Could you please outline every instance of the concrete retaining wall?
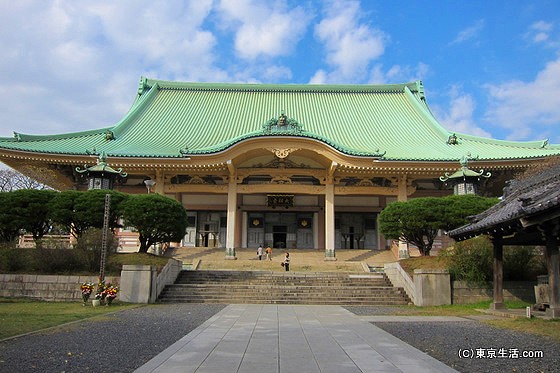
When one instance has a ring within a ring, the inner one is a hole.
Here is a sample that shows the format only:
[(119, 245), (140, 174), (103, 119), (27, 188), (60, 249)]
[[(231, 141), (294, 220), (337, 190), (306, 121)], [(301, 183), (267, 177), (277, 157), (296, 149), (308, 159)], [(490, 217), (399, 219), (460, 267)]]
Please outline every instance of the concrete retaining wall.
[(386, 274), (394, 286), (402, 287), (415, 305), (420, 306), (430, 306), (451, 304), (451, 293), (450, 276), (447, 270), (414, 270), (414, 280), (402, 268), (398, 262), (385, 264), (384, 268)]
[[(89, 282), (97, 284), (98, 276), (47, 275), (18, 274), (0, 274), (0, 297), (20, 297), (50, 301), (81, 301), (80, 283)], [(121, 277), (106, 277), (106, 283), (119, 284)]]
[[(444, 270), (415, 270), (413, 279), (404, 271), (398, 262), (385, 264), (384, 269), (386, 274), (394, 286), (402, 287), (415, 305), (420, 306), (440, 305), (449, 304), (465, 304), (491, 300), (493, 299), (493, 291), (491, 282), (487, 287), (475, 287), (469, 286), (466, 282), (456, 281), (451, 282), (449, 274)], [(537, 282), (504, 281), (503, 292), (504, 300), (519, 300), (534, 304), (536, 303), (534, 286)]]
[(178, 275), (182, 268), (182, 262), (171, 258), (158, 275), (154, 266), (142, 265), (124, 265), (121, 274), (121, 288), (120, 301), (132, 303), (154, 303), (161, 292), (166, 285), (174, 283)]
[[(493, 300), (493, 290), (491, 282), (487, 287), (473, 287), (462, 281), (454, 281), (452, 285), (452, 298), (454, 304), (463, 304), (476, 303), (482, 301)], [(514, 300), (519, 300), (534, 304), (536, 303), (535, 296), (534, 287), (537, 283), (536, 282), (516, 281), (505, 281), (503, 285), (503, 296), (505, 301)]]
[[(0, 297), (21, 297), (49, 301), (82, 301), (80, 289), (80, 284), (86, 282), (97, 284), (98, 276), (41, 275), (25, 274), (0, 274)], [(118, 299), (124, 302), (137, 303), (153, 303), (165, 286), (174, 282), (182, 268), (182, 262), (171, 258), (158, 275), (155, 267), (149, 266), (124, 265), (120, 276), (107, 276), (104, 281), (119, 286)], [(93, 299), (93, 294), (89, 299)]]
[(398, 287), (402, 287), (409, 297), (414, 304), (416, 304), (416, 294), (415, 285), (412, 279), (402, 268), (398, 262), (393, 263), (388, 263), (384, 265), (384, 271), (387, 276), (391, 281), (394, 286)]
[(451, 284), (449, 272), (446, 270), (434, 270), (416, 269), (414, 272), (414, 282), (416, 293), (416, 300), (415, 305), (422, 306), (429, 306), (446, 305), (451, 304)]

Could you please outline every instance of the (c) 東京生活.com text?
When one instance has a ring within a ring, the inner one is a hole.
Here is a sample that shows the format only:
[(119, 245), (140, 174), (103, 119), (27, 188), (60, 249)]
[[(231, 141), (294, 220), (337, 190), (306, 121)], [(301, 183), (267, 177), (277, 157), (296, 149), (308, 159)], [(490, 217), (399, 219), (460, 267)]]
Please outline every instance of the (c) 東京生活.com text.
[(541, 358), (545, 355), (542, 350), (521, 350), (517, 348), (506, 348), (503, 347), (499, 348), (475, 348), (459, 349), (458, 354), (459, 358), (464, 359), (512, 359), (535, 358)]

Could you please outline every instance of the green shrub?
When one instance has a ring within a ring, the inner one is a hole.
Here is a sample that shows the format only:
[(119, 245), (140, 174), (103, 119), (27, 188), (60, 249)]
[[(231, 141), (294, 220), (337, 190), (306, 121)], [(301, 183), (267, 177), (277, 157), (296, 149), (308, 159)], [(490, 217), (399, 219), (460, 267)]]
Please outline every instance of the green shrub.
[(18, 272), (26, 268), (27, 264), (27, 260), (26, 257), (21, 255), (21, 250), (13, 248), (5, 248), (0, 251), (0, 270), (3, 272)]
[[(449, 270), (453, 280), (465, 281), (474, 285), (481, 285), (493, 280), (493, 246), (490, 240), (485, 235), (472, 239), (456, 243), (452, 249), (442, 252), (442, 254), (451, 258)], [(503, 262), (504, 280), (509, 281), (535, 281), (537, 275), (546, 274), (547, 272), (546, 264), (542, 250), (529, 246), (504, 246)]]
[(71, 249), (45, 249), (42, 248), (34, 250), (33, 261), (33, 270), (40, 273), (53, 274), (73, 273), (81, 270), (81, 264), (76, 259), (76, 257)]
[(463, 281), (473, 285), (486, 285), (487, 282), (492, 280), (492, 267), (493, 253), (492, 244), (487, 237), (482, 236), (472, 239), (456, 243), (451, 250), (443, 252), (442, 255), (447, 255), (451, 257), (449, 270), (452, 280)]
[(529, 246), (511, 246), (504, 248), (504, 279), (522, 281), (536, 281), (536, 275), (547, 274), (546, 262), (542, 250)]
[[(79, 237), (74, 249), (76, 256), (82, 264), (83, 269), (89, 272), (99, 272), (100, 268), (100, 262), (102, 246), (102, 230), (97, 228), (89, 228)], [(115, 270), (115, 268), (108, 268), (109, 263), (108, 259), (110, 255), (116, 251), (118, 242), (112, 233), (110, 231), (107, 237), (106, 268), (105, 266), (106, 271)]]

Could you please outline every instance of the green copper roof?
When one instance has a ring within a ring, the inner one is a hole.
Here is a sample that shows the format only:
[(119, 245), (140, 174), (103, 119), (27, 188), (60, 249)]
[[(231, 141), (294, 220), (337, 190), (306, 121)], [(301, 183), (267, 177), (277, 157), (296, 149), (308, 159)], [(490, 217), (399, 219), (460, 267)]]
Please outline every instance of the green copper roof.
[(178, 157), (219, 152), (247, 139), (271, 136), (303, 137), (320, 141), (347, 155), (378, 157), (389, 160), (457, 160), (469, 153), (480, 160), (529, 158), (560, 154), (560, 145), (550, 145), (546, 141), (530, 142), (502, 141), (461, 134), (453, 134), (443, 128), (432, 115), (426, 103), (422, 82), (387, 85), (286, 85), (195, 83), (173, 82), (141, 78), (137, 99), (125, 117), (114, 126), (106, 126), (97, 130), (42, 136), (27, 135), (16, 133), (13, 138), (0, 138), (0, 148), (47, 153), (83, 154), (104, 152), (109, 156), (136, 157)]

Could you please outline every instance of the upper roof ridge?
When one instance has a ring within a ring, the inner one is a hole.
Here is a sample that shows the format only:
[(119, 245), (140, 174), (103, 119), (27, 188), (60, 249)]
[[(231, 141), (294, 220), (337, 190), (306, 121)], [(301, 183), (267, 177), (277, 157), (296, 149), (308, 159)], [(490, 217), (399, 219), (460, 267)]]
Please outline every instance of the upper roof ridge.
[(268, 83), (211, 82), (184, 82), (153, 79), (141, 77), (139, 87), (139, 94), (157, 84), (160, 89), (204, 90), (211, 90), (252, 91), (264, 91), (293, 92), (297, 91), (304, 92), (402, 92), (407, 88), (413, 92), (418, 94), (424, 98), (424, 89), (421, 81), (391, 84), (320, 84)]

